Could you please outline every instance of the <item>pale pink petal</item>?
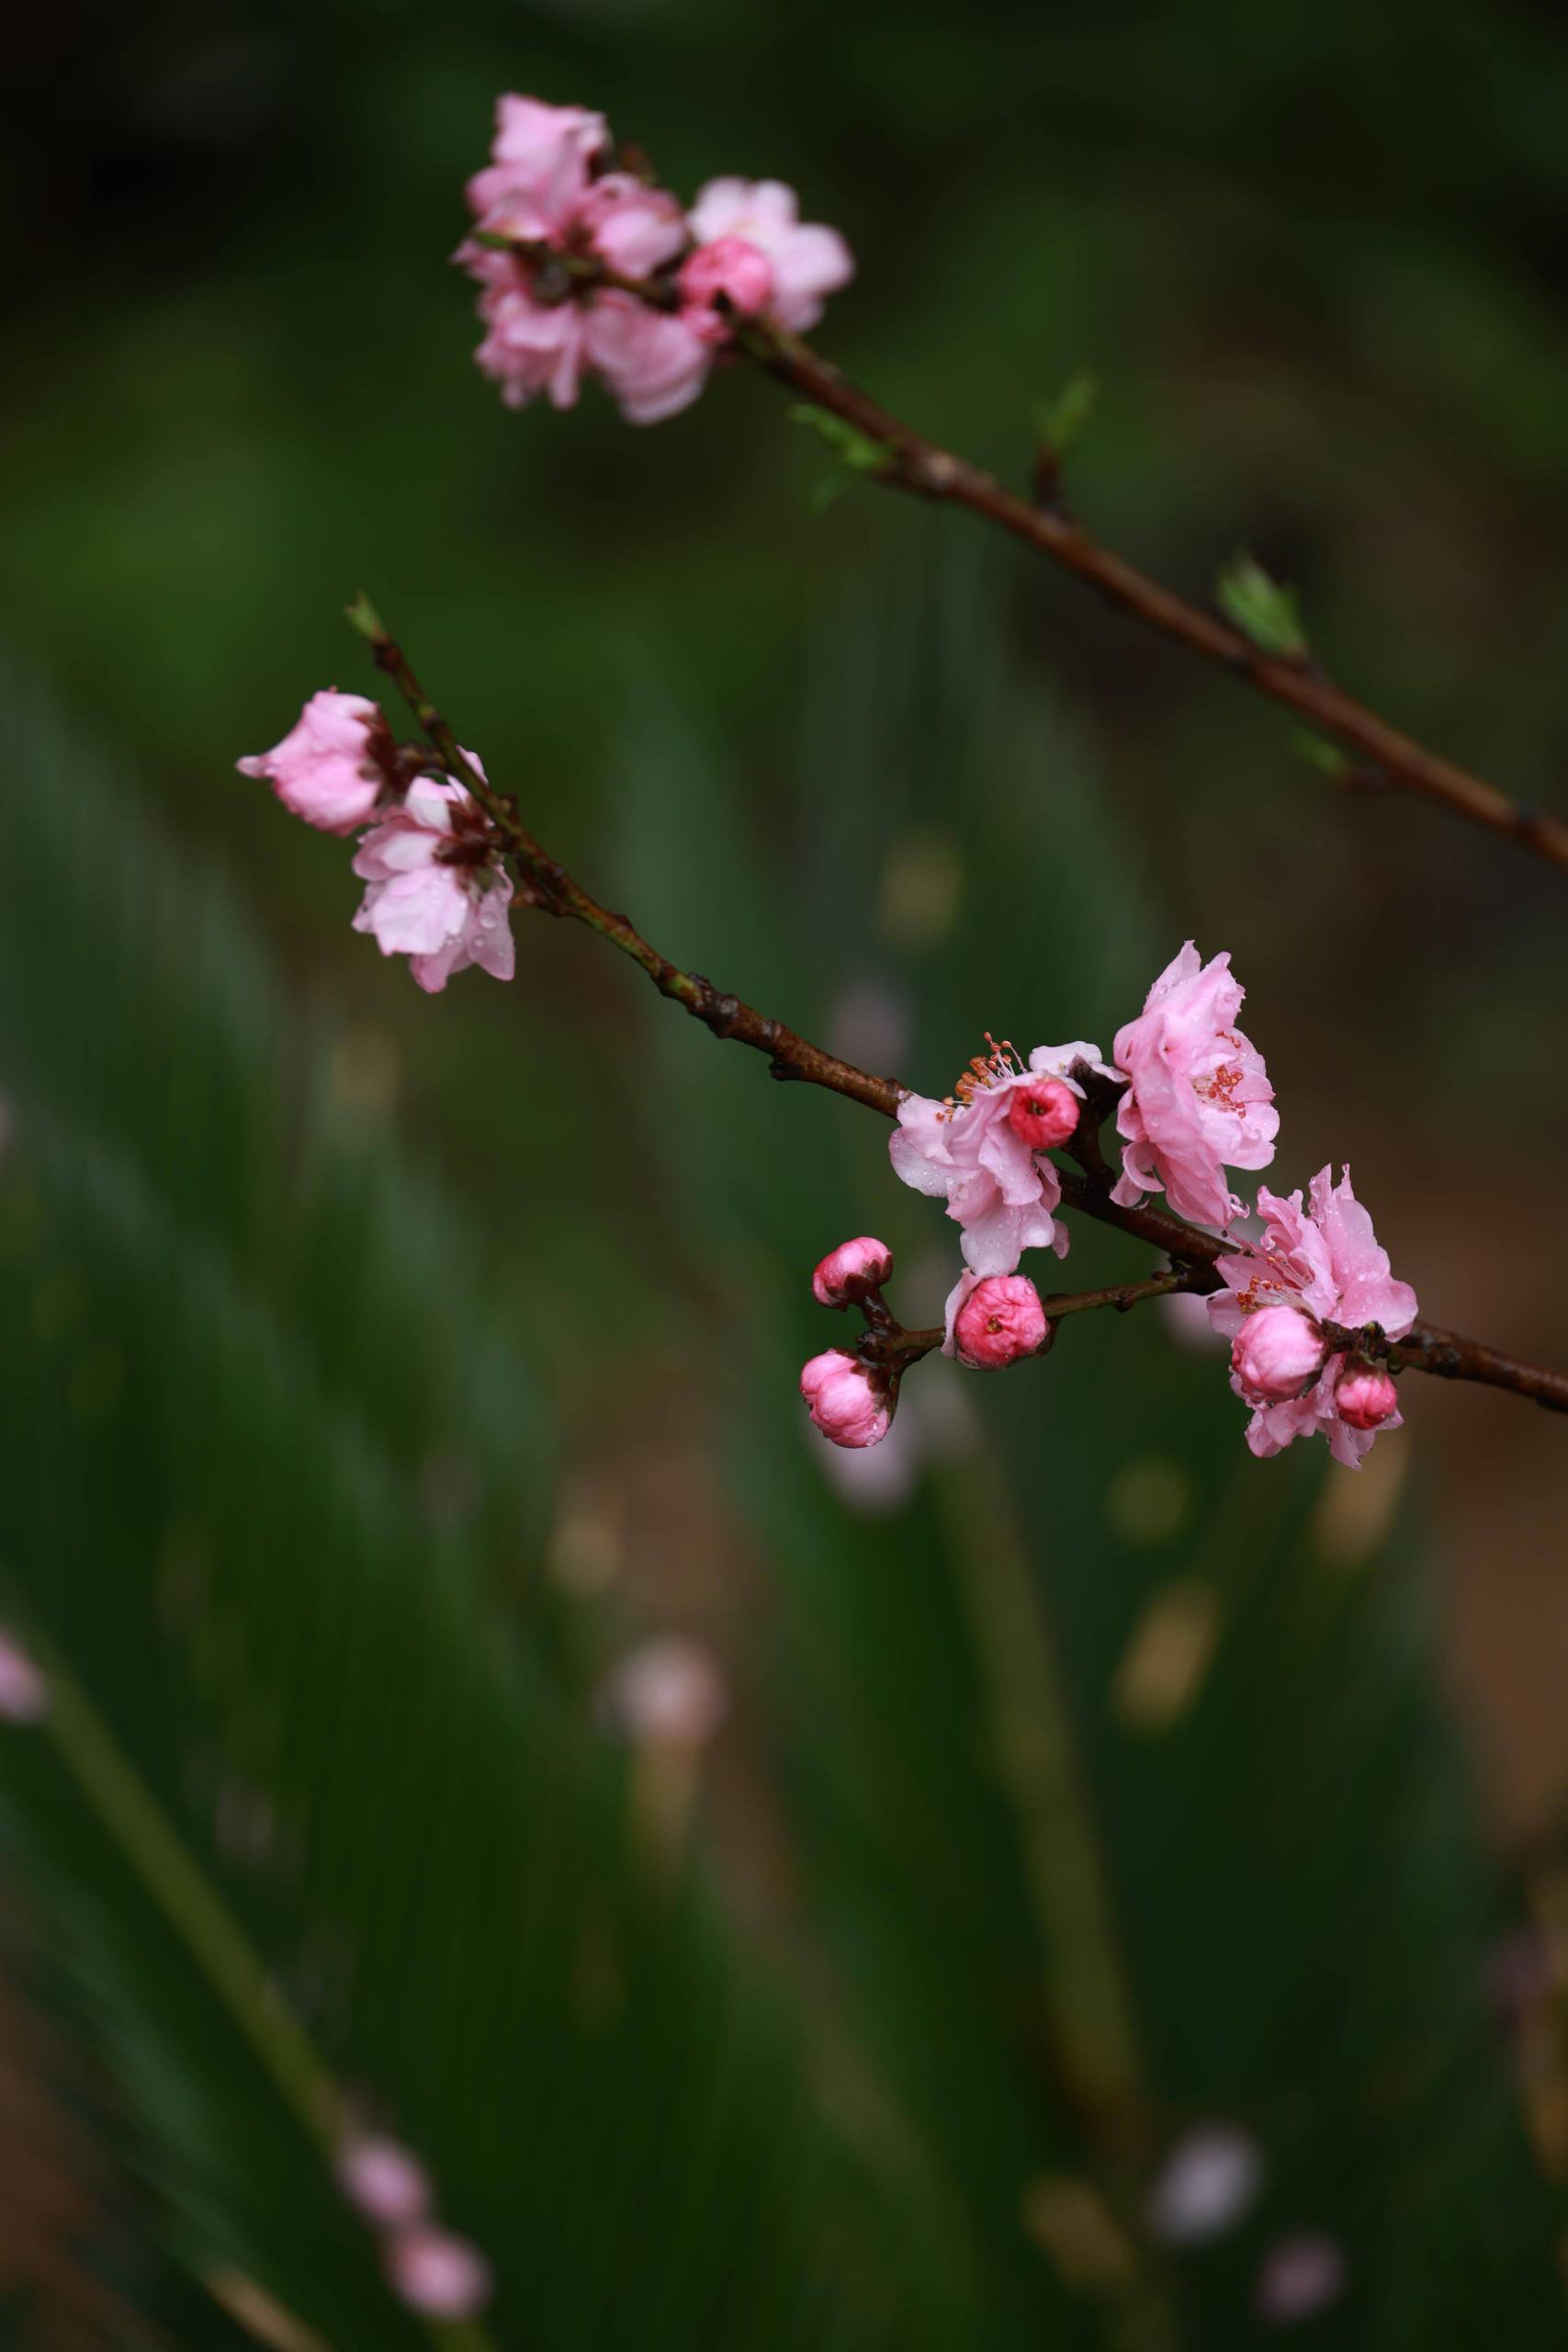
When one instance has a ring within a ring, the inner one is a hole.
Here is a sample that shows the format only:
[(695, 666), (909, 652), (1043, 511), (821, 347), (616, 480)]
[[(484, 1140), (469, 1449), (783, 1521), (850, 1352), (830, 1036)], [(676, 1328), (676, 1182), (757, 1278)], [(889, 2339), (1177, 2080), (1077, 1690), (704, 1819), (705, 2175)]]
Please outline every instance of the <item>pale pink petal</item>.
[(799, 223), (797, 199), (787, 185), (775, 181), (750, 183), (732, 176), (707, 183), (688, 215), (688, 226), (699, 246), (737, 238), (756, 248), (771, 266), (774, 283), (771, 311), (782, 325), (801, 332), (817, 322), (826, 297), (847, 282), (853, 273), (852, 255), (839, 232), (820, 225)]
[(491, 147), (492, 164), (472, 176), (466, 193), (475, 214), (483, 218), (503, 200), (514, 204), (529, 221), (513, 233), (543, 236), (563, 226), (589, 186), (589, 166), (606, 143), (607, 127), (602, 115), (576, 107), (555, 107), (529, 96), (509, 94), (497, 100), (497, 130)]
[(610, 173), (594, 183), (583, 200), (577, 218), (589, 229), (594, 248), (614, 269), (635, 277), (648, 277), (680, 254), (687, 241), (686, 225), (677, 200), (666, 191), (649, 187), (627, 173)]
[(646, 424), (660, 422), (691, 404), (703, 390), (713, 355), (707, 343), (681, 317), (653, 311), (634, 297), (611, 291), (597, 298), (588, 317), (585, 349), (630, 423)]
[(1260, 1168), (1272, 1159), (1278, 1120), (1262, 1057), (1234, 1024), (1244, 993), (1230, 973), (1228, 953), (1204, 966), (1190, 941), (1151, 987), (1142, 1015), (1117, 1033), (1113, 1059), (1130, 1083), (1118, 1109), (1118, 1130), (1127, 1146), (1117, 1196), (1126, 1205), (1138, 1191), (1163, 1188), (1178, 1213), (1203, 1225), (1224, 1227), (1238, 1210), (1224, 1172), (1226, 1166)]
[(391, 750), (390, 732), (379, 707), (364, 696), (325, 689), (310, 697), (291, 731), (268, 752), (235, 763), (242, 775), (269, 781), (284, 807), (318, 829), (345, 835), (368, 820), (389, 785), (382, 754)]

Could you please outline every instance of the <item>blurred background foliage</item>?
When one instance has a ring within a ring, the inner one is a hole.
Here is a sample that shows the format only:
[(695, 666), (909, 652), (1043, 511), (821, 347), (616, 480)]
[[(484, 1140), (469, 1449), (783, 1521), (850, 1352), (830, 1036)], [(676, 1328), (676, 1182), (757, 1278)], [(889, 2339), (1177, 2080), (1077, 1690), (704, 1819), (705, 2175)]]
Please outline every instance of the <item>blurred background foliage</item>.
[[(1562, 885), (1417, 806), (1339, 797), (1293, 751), (1290, 727), (967, 526), (855, 487), (814, 514), (825, 452), (742, 373), (665, 427), (502, 412), (472, 369), (468, 288), (446, 264), (500, 87), (600, 105), (680, 188), (724, 169), (786, 176), (861, 259), (819, 340), (896, 408), (1001, 471), (1022, 473), (1033, 408), (1087, 366), (1105, 388), (1070, 469), (1072, 500), (1111, 542), (1196, 596), (1243, 548), (1296, 587), (1314, 649), (1348, 686), (1528, 800), (1563, 805), (1568, 32), (1555, 10), (1384, 6), (912, 9), (662, 4), (206, 6), (35, 10), (14, 29), (4, 219), (14, 362), (0, 390), (0, 630), (6, 642), (0, 1076), (11, 1129), (0, 1199), (0, 1608), (62, 1678), (50, 1731), (8, 1731), (1, 2257), (22, 2343), (417, 2342), (330, 2185), (320, 2133), (343, 2098), (411, 2139), (498, 2272), (497, 2344), (1229, 2346), (1272, 2334), (1269, 2261), (1303, 2236), (1342, 2267), (1305, 2339), (1357, 2346), (1562, 2341), (1560, 1822), (1567, 1769), (1560, 1433), (1510, 1399), (1424, 1392), (1359, 1479), (1247, 1461), (1218, 1362), (1158, 1315), (1091, 1319), (1014, 1384), (919, 1374), (886, 1448), (846, 1462), (803, 1429), (793, 1369), (828, 1337), (802, 1275), (845, 1232), (886, 1233), (909, 1321), (933, 1311), (954, 1264), (941, 1218), (891, 1186), (875, 1124), (719, 1051), (584, 938), (519, 922), (519, 980), (426, 1000), (350, 932), (347, 860), (232, 774), (319, 684), (369, 684), (339, 607), (364, 586), (540, 836), (674, 954), (844, 1050), (941, 1093), (987, 1026), (1026, 1041), (1111, 1034), (1184, 935), (1233, 949), (1285, 1109), (1284, 1183), (1343, 1157), (1431, 1315), (1561, 1358)], [(605, 1680), (643, 1640), (678, 1632), (722, 1662), (729, 1712), (704, 1754), (625, 1738)], [(1168, 2223), (1213, 2133), (1262, 2176), (1209, 2244)], [(1127, 1268), (1104, 1236), (1077, 1237), (1074, 1276)]]

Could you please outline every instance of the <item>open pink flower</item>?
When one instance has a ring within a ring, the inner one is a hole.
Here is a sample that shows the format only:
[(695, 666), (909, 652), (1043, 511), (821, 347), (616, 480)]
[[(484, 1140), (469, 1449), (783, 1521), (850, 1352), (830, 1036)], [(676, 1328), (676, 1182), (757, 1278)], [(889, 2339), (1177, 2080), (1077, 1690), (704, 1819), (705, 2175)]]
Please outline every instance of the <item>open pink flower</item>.
[[(800, 223), (795, 192), (778, 181), (750, 182), (730, 175), (707, 182), (688, 215), (688, 225), (698, 250), (733, 240), (748, 245), (768, 265), (773, 283), (763, 300), (770, 314), (785, 329), (804, 333), (819, 320), (826, 298), (849, 281), (855, 267), (848, 245), (838, 232), (823, 225)], [(763, 307), (754, 300), (740, 300), (739, 309)], [(754, 270), (748, 283), (756, 286)]]
[(307, 822), (328, 832), (348, 834), (368, 820), (389, 784), (384, 761), (392, 749), (390, 731), (378, 705), (364, 696), (329, 689), (317, 692), (306, 702), (293, 729), (269, 751), (235, 763), (242, 775), (269, 781), (282, 804)]
[(420, 778), (411, 786), (402, 804), (367, 834), (354, 861), (354, 871), (368, 885), (353, 927), (374, 935), (384, 955), (409, 954), (414, 980), (428, 992), (440, 992), (454, 972), (476, 964), (501, 980), (513, 978), (515, 954), (507, 914), (513, 886), (491, 838), (488, 821), (468, 795), (457, 785)]
[(702, 390), (711, 359), (709, 345), (682, 317), (653, 310), (630, 294), (607, 289), (598, 295), (585, 315), (583, 353), (615, 396), (627, 423), (645, 424), (660, 422), (688, 406)]
[(1030, 1121), (1010, 1117), (1020, 1090), (1028, 1101), (1032, 1081), (1042, 1075), (1062, 1080), (1077, 1095), (1083, 1091), (1067, 1074), (1078, 1059), (1109, 1077), (1095, 1045), (1079, 1040), (1065, 1046), (1037, 1047), (1022, 1068), (1010, 1048), (994, 1048), (988, 1060), (976, 1059), (958, 1088), (958, 1099), (942, 1102), (911, 1094), (902, 1102), (889, 1151), (895, 1170), (912, 1189), (947, 1201), (947, 1214), (963, 1227), (961, 1246), (965, 1262), (977, 1276), (1010, 1274), (1027, 1248), (1048, 1248), (1064, 1257), (1068, 1245), (1066, 1231), (1055, 1217), (1062, 1194), (1058, 1171), (1030, 1140)]
[[(689, 404), (701, 390), (712, 356), (707, 343), (682, 316), (653, 309), (626, 293), (577, 283), (559, 266), (469, 241), (454, 256), (480, 286), (479, 311), (486, 333), (476, 355), (480, 368), (499, 383), (504, 402), (518, 408), (541, 392), (561, 410), (574, 405), (585, 368), (599, 372), (631, 423), (653, 423)], [(491, 164), (468, 182), (468, 201), (485, 232), (577, 254), (593, 254), (618, 274), (641, 278), (668, 266), (687, 245), (686, 227), (677, 199), (626, 172), (601, 168), (608, 133), (603, 118), (581, 108), (549, 107), (536, 99), (509, 95), (500, 101)]]
[(578, 107), (557, 107), (526, 96), (508, 94), (498, 99), (491, 164), (470, 178), (466, 192), (471, 210), (481, 220), (505, 202), (513, 234), (545, 238), (552, 233), (586, 193), (592, 164), (607, 144), (608, 128), (604, 116)]
[(1179, 1215), (1221, 1228), (1241, 1212), (1223, 1173), (1227, 1166), (1260, 1170), (1272, 1160), (1279, 1121), (1263, 1058), (1234, 1023), (1246, 992), (1230, 974), (1228, 952), (1203, 965), (1191, 941), (1153, 984), (1141, 1016), (1118, 1031), (1112, 1057), (1129, 1084), (1118, 1109), (1118, 1130), (1124, 1142), (1123, 1172), (1111, 1197), (1122, 1205), (1135, 1205), (1145, 1193), (1163, 1189)]
[[(1283, 1307), (1292, 1309), (1315, 1329), (1325, 1321), (1350, 1329), (1376, 1324), (1388, 1340), (1403, 1338), (1416, 1319), (1419, 1306), (1413, 1287), (1392, 1277), (1387, 1254), (1378, 1244), (1369, 1214), (1354, 1197), (1348, 1168), (1336, 1187), (1326, 1166), (1312, 1181), (1305, 1208), (1299, 1190), (1285, 1199), (1260, 1188), (1258, 1206), (1265, 1229), (1261, 1238), (1216, 1261), (1227, 1288), (1208, 1300), (1211, 1324), (1235, 1342), (1232, 1385), (1255, 1409), (1246, 1437), (1252, 1453), (1266, 1459), (1300, 1437), (1322, 1433), (1337, 1461), (1356, 1468), (1371, 1446), (1378, 1429), (1402, 1426), (1397, 1409), (1368, 1420), (1369, 1388), (1351, 1379), (1342, 1406), (1338, 1392), (1348, 1363), (1343, 1349), (1325, 1356), (1315, 1383), (1302, 1395), (1269, 1402), (1263, 1385), (1247, 1385), (1252, 1354), (1244, 1338), (1249, 1317)], [(1377, 1401), (1390, 1401), (1379, 1382)]]

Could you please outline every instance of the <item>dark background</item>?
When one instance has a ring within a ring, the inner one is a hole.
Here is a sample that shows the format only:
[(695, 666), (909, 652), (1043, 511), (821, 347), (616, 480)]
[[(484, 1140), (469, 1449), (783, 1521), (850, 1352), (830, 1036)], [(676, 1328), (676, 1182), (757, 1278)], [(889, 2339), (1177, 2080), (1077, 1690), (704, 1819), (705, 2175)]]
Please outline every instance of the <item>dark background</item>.
[[(4, 204), (8, 363), (0, 407), (0, 628), (18, 675), (115, 751), (164, 825), (214, 870), (288, 987), (301, 1033), (333, 1030), (332, 1084), (399, 1126), (469, 1227), (558, 1427), (560, 1478), (538, 1510), (626, 1601), (627, 1629), (691, 1628), (716, 1645), (743, 1690), (711, 1796), (728, 1900), (784, 1946), (814, 1917), (757, 1688), (768, 1679), (778, 1524), (732, 1411), (793, 1422), (795, 1364), (826, 1337), (800, 1297), (810, 1263), (847, 1231), (887, 1230), (922, 1304), (957, 1264), (939, 1218), (892, 1185), (872, 1121), (773, 1089), (649, 1000), (594, 942), (520, 917), (516, 985), (469, 976), (431, 1001), (346, 927), (356, 896), (341, 848), (292, 824), (232, 761), (276, 741), (314, 686), (371, 687), (340, 607), (364, 588), (538, 836), (683, 962), (936, 1094), (989, 1027), (1024, 1043), (1113, 1032), (1184, 937), (1232, 952), (1283, 1110), (1280, 1190), (1342, 1159), (1427, 1316), (1532, 1355), (1568, 1353), (1562, 1247), (1562, 880), (1417, 801), (1343, 794), (1301, 756), (1290, 718), (1136, 630), (975, 524), (856, 486), (813, 512), (826, 454), (761, 378), (719, 374), (686, 416), (639, 432), (591, 391), (572, 415), (506, 413), (472, 366), (470, 288), (447, 264), (500, 88), (601, 107), (682, 192), (720, 171), (783, 176), (852, 243), (859, 267), (816, 340), (897, 412), (1013, 480), (1029, 466), (1032, 408), (1087, 366), (1103, 390), (1069, 473), (1073, 504), (1109, 543), (1199, 601), (1241, 548), (1299, 589), (1314, 652), (1351, 692), (1528, 803), (1563, 808), (1568, 622), (1568, 28), (1557, 9), (1406, 4), (905, 7), (670, 4), (234, 6), (33, 9), (10, 30)], [(1383, 1440), (1354, 1496), (1317, 1505), (1344, 1558), (1363, 1557), (1408, 1508), (1432, 1647), (1500, 1869), (1554, 1846), (1568, 1762), (1562, 1432), (1518, 1401), (1410, 1381), (1404, 1435)], [(1200, 1573), (1247, 1574), (1267, 1480), (1308, 1497), (1309, 1465), (1250, 1466), (1219, 1366), (1149, 1316), (1073, 1336), (1115, 1419), (1093, 1464), (1054, 1424), (1062, 1360), (964, 1401), (999, 1418), (1042, 1547), (1073, 1489), (1086, 1576), (1109, 1572), (1092, 1529), (1159, 1527), (1170, 1476)], [(66, 859), (115, 861), (113, 841), (47, 844), (10, 865), (6, 899), (48, 911)], [(834, 1517), (842, 1577), (868, 1543), (912, 1543), (897, 1474), (872, 1521)], [(70, 793), (18, 743), (8, 795)], [(181, 955), (178, 896), (144, 910), (157, 956)], [(1072, 1270), (1135, 1268), (1089, 1236)], [(36, 1028), (71, 1017), (46, 988), (25, 1012)], [(90, 945), (74, 976), (91, 1021)]]

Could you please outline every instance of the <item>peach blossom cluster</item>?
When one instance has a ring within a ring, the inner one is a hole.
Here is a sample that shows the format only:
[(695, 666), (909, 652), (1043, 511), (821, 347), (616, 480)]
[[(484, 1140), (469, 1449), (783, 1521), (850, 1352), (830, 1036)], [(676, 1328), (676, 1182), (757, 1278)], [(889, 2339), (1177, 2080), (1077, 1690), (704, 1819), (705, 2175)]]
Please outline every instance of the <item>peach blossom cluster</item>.
[[(971, 1369), (995, 1369), (1045, 1352), (1054, 1330), (1047, 1307), (1018, 1264), (1028, 1250), (1068, 1250), (1062, 1170), (1051, 1154), (1077, 1146), (1078, 1178), (1126, 1210), (1161, 1192), (1176, 1215), (1230, 1244), (1213, 1261), (1223, 1289), (1207, 1302), (1213, 1328), (1232, 1340), (1232, 1386), (1252, 1410), (1247, 1438), (1253, 1453), (1269, 1457), (1303, 1435), (1322, 1434), (1337, 1462), (1358, 1467), (1379, 1429), (1400, 1426), (1388, 1351), (1412, 1329), (1418, 1308), (1414, 1290), (1393, 1277), (1366, 1211), (1355, 1199), (1347, 1170), (1337, 1187), (1325, 1168), (1303, 1196), (1258, 1192), (1259, 1238), (1243, 1230), (1248, 1205), (1231, 1187), (1231, 1170), (1258, 1170), (1272, 1163), (1280, 1123), (1264, 1057), (1237, 1023), (1244, 994), (1224, 953), (1205, 963), (1190, 940), (1151, 986), (1141, 1012), (1118, 1030), (1109, 1064), (1089, 1041), (1020, 1052), (989, 1037), (946, 1099), (905, 1095), (889, 1150), (896, 1173), (916, 1191), (941, 1199), (958, 1229), (964, 1268), (947, 1303), (942, 1351)], [(840, 1445), (873, 1445), (887, 1431), (898, 1385), (878, 1369), (886, 1351), (872, 1343), (858, 1356), (842, 1348), (814, 1361), (803, 1384), (818, 1427)], [(1100, 1156), (1099, 1129), (1113, 1105), (1122, 1157), (1113, 1182)]]
[(814, 325), (828, 297), (853, 275), (849, 249), (836, 230), (799, 220), (796, 196), (780, 181), (710, 180), (688, 211), (630, 159), (616, 159), (603, 115), (511, 93), (499, 99), (491, 163), (469, 180), (466, 193), (476, 226), (454, 256), (480, 288), (478, 306), (484, 334), (475, 356), (510, 407), (543, 395), (558, 410), (574, 406), (585, 373), (601, 379), (628, 422), (648, 425), (673, 415), (698, 398), (715, 358), (733, 338), (735, 321), (763, 315), (788, 331)]

